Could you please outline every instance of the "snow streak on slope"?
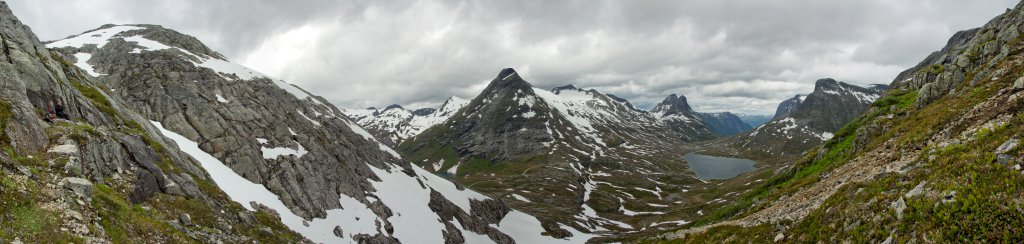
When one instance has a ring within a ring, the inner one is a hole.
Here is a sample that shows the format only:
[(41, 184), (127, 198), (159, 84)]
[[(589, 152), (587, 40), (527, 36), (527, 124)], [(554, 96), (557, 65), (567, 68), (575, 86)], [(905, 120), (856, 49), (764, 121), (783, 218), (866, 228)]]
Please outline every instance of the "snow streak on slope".
[(292, 212), (280, 199), (277, 195), (271, 192), (263, 185), (253, 183), (236, 173), (216, 158), (200, 149), (197, 143), (164, 128), (161, 123), (154, 121), (150, 122), (159, 129), (164, 136), (174, 141), (182, 151), (199, 161), (201, 165), (210, 175), (219, 188), (223, 190), (233, 201), (237, 202), (250, 211), (255, 211), (249, 202), (255, 202), (276, 210), (280, 215), (282, 223), (314, 242), (329, 243), (355, 243), (352, 239), (334, 236), (332, 231), (336, 226), (340, 226), (348, 236), (361, 233), (372, 235), (378, 233), (373, 227), (378, 217), (364, 204), (348, 196), (341, 195), (339, 200), (344, 209), (327, 210), (327, 218), (310, 220), (308, 228), (303, 223), (303, 219)]
[(91, 59), (92, 54), (86, 53), (77, 53), (73, 55), (77, 61), (74, 65), (80, 68), (85, 71), (89, 75), (93, 77), (97, 77), (103, 75), (97, 72), (96, 72), (93, 66), (87, 63), (88, 60)]
[(534, 92), (549, 105), (556, 110), (572, 124), (574, 128), (582, 132), (598, 144), (602, 146), (606, 146), (601, 138), (599, 133), (594, 127), (591, 121), (614, 116), (603, 109), (596, 109), (596, 107), (610, 107), (604, 100), (596, 99), (588, 92), (573, 90), (566, 90), (556, 94), (546, 90), (534, 88)]

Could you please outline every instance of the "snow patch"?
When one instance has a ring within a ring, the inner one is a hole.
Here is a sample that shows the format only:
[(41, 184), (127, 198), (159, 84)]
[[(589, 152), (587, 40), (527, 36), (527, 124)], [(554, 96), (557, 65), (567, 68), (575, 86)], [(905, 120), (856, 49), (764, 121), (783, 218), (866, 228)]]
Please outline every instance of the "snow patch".
[(86, 62), (91, 59), (92, 55), (88, 53), (80, 53), (73, 54), (77, 61), (74, 65), (80, 68), (85, 71), (89, 75), (93, 77), (97, 77), (103, 75), (95, 71), (94, 67)]

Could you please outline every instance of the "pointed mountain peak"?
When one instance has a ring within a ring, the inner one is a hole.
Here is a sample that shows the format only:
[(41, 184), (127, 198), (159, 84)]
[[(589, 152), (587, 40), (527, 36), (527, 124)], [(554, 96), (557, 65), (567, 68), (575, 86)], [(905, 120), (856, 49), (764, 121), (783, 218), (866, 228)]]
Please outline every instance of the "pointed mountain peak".
[(518, 75), (518, 73), (512, 68), (506, 68), (502, 70), (501, 70), (496, 78), (497, 80), (508, 81), (518, 79), (522, 80), (521, 79)]
[(681, 114), (688, 115), (693, 114), (694, 112), (688, 103), (685, 96), (681, 96), (676, 94), (671, 94), (655, 107), (652, 111), (658, 114), (665, 115)]
[(493, 79), (481, 95), (502, 90), (512, 89), (513, 90), (532, 90), (532, 85), (522, 79), (519, 75), (514, 69), (510, 68), (505, 68), (499, 72), (497, 76)]

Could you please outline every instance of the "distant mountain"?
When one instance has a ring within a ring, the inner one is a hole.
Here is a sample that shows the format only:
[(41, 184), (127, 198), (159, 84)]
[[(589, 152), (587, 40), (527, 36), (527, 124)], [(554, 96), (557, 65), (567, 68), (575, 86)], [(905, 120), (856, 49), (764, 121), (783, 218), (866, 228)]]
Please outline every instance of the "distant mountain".
[[(685, 96), (680, 96), (675, 94), (671, 94), (653, 108), (650, 113), (665, 123), (678, 135), (685, 141), (691, 142), (714, 139), (720, 136), (707, 124), (705, 124), (703, 117), (692, 109)], [(720, 128), (727, 130), (729, 126), (724, 123), (719, 123)], [(708, 116), (715, 120), (714, 116)]]
[(787, 117), (794, 109), (803, 102), (807, 95), (801, 94), (793, 97), (789, 99), (783, 101), (778, 107), (774, 115), (770, 120), (775, 120)]
[(384, 109), (371, 108), (363, 109), (348, 109), (341, 111), (351, 118), (357, 123), (383, 142), (390, 146), (395, 146), (405, 140), (420, 133), (432, 126), (445, 121), (449, 117), (453, 115), (460, 109), (469, 103), (469, 101), (455, 96), (448, 98), (439, 108), (424, 108), (411, 111), (404, 108), (398, 105), (391, 105)]
[[(546, 90), (533, 87), (511, 68), (501, 71), (479, 95), (448, 119), (401, 143), (398, 147), (402, 153), (425, 168), (488, 194), (503, 196), (514, 207), (539, 217), (554, 235), (563, 236), (568, 228), (598, 233), (627, 233), (663, 224), (654, 217), (662, 219), (668, 216), (690, 216), (697, 211), (692, 208), (674, 208), (685, 202), (699, 200), (697, 195), (674, 195), (669, 193), (682, 191), (691, 184), (703, 184), (688, 171), (683, 156), (693, 148), (684, 141), (716, 137), (679, 97), (658, 109), (656, 113), (636, 109), (625, 99), (569, 85)], [(670, 123), (690, 124), (694, 130), (670, 129)], [(700, 134), (686, 134), (697, 130)]]
[(748, 131), (752, 129), (751, 125), (747, 124), (738, 116), (729, 112), (719, 112), (717, 113), (696, 113), (703, 123), (719, 136), (726, 137)]
[(747, 124), (752, 128), (756, 128), (771, 120), (774, 116), (766, 115), (756, 115), (740, 114), (736, 114), (736, 116), (740, 118), (743, 122)]
[(816, 81), (814, 92), (806, 96), (798, 95), (781, 103), (773, 120), (748, 133), (733, 139), (733, 144), (743, 151), (755, 155), (759, 158), (770, 157), (777, 159), (795, 158), (805, 151), (818, 145), (822, 142), (829, 139), (844, 125), (851, 121), (864, 111), (877, 99), (882, 95), (888, 86), (882, 85), (872, 85), (867, 88), (836, 81), (832, 79), (821, 79)]

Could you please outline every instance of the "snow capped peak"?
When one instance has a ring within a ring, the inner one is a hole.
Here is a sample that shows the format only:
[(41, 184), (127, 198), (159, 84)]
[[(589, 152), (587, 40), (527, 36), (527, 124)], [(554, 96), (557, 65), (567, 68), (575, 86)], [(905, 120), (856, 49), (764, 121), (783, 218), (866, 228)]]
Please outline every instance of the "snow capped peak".
[(461, 109), (470, 103), (470, 101), (457, 97), (453, 96), (448, 99), (438, 108), (423, 108), (412, 111), (406, 109), (396, 104), (383, 109), (370, 108), (366, 109), (347, 109), (342, 112), (352, 118), (356, 123), (373, 131), (378, 138), (386, 138), (395, 144), (412, 137), (433, 126), (442, 123)]

